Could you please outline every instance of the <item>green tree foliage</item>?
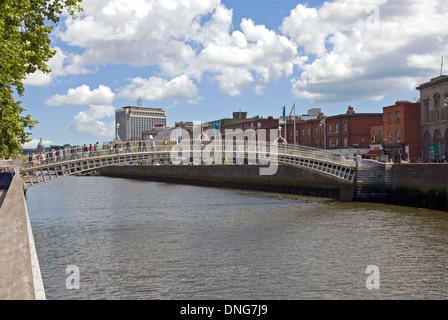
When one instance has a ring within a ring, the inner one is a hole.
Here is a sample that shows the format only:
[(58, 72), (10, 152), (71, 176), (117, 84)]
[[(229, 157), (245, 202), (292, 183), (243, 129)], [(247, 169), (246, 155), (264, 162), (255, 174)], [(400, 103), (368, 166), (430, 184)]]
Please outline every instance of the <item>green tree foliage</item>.
[(51, 48), (50, 34), (54, 25), (58, 23), (62, 13), (66, 12), (75, 18), (81, 10), (80, 4), (83, 0), (0, 0), (0, 155), (13, 157), (20, 154), (22, 144), (30, 141), (27, 129), (32, 129), (38, 121), (31, 119), (31, 115), (21, 115), (27, 110), (21, 106), (22, 101), (16, 101), (14, 95), (23, 96), (25, 90), (23, 84), (26, 76), (38, 70), (49, 74), (47, 63), (57, 52)]

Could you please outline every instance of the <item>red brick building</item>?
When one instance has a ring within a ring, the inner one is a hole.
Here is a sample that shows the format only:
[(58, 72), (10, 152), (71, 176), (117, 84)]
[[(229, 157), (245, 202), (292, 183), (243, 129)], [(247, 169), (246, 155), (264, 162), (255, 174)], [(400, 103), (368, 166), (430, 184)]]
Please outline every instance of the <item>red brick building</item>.
[(402, 160), (407, 160), (412, 162), (416, 162), (420, 160), (421, 149), (420, 140), (420, 103), (411, 103), (407, 101), (397, 101), (395, 105), (383, 108), (383, 122), (381, 126), (375, 126), (371, 128), (371, 136), (372, 142), (376, 141), (383, 145), (385, 154), (391, 156), (392, 160), (396, 163)]
[[(362, 148), (368, 148), (371, 141), (371, 134), (370, 127), (382, 124), (383, 115), (380, 113), (363, 113), (357, 114), (352, 107), (349, 107), (346, 113), (338, 115), (326, 117), (321, 113), (314, 119), (303, 121), (296, 121), (296, 140), (298, 145), (324, 149)], [(293, 121), (288, 121), (287, 126), (287, 139), (289, 144), (294, 144), (293, 133)]]

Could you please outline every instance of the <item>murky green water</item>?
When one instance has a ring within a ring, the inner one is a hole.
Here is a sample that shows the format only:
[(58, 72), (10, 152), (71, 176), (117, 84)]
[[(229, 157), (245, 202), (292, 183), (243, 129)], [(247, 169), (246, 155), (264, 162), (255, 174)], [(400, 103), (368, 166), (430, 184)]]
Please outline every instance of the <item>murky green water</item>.
[[(27, 203), (38, 253), (47, 299), (266, 299), (271, 300), (310, 299), (448, 299), (448, 213), (434, 211), (374, 204), (341, 203), (325, 199), (168, 184), (101, 177), (68, 177), (30, 188), (27, 193)], [(366, 268), (372, 265), (379, 267), (379, 290), (367, 290), (366, 282), (371, 275), (366, 273)], [(67, 290), (67, 279), (73, 275), (66, 273), (67, 266), (76, 266), (79, 271), (79, 289)]]

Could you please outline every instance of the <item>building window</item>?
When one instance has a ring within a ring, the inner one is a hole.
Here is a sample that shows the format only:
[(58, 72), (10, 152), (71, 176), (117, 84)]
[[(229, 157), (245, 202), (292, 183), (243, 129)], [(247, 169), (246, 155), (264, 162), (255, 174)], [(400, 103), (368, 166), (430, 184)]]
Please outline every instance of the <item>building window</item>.
[(428, 124), (429, 121), (429, 104), (427, 101), (425, 104), (425, 119)]
[(309, 127), (307, 130), (308, 136), (310, 136), (311, 132)]
[(400, 113), (398, 110), (396, 113), (396, 123), (400, 123)]
[(331, 133), (332, 131), (332, 127), (331, 123), (328, 127), (328, 132)]
[(428, 160), (430, 155), (430, 143), (431, 137), (429, 133), (430, 132), (425, 132), (423, 142), (423, 156), (425, 160)]
[(435, 101), (435, 120), (438, 121), (440, 120), (440, 100), (436, 100), (438, 101)]
[(348, 127), (346, 123), (344, 123), (344, 132), (347, 132), (348, 131)]
[(399, 130), (397, 130), (396, 135), (396, 141), (398, 145), (401, 141), (401, 131)]
[(391, 144), (392, 144), (392, 133), (390, 130), (388, 133), (388, 143)]
[(388, 113), (388, 124), (392, 124), (392, 114), (390, 113)]
[(338, 124), (335, 124), (335, 133), (338, 133), (339, 132), (339, 128)]
[(318, 129), (316, 126), (314, 132), (317, 137), (318, 134)]
[(348, 140), (346, 136), (344, 139), (344, 147), (347, 147), (348, 145)]

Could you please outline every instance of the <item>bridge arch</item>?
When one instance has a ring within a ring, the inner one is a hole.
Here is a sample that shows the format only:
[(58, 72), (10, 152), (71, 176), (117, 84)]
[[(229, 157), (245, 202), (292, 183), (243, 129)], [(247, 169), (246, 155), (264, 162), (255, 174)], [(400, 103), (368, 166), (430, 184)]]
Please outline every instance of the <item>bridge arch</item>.
[[(48, 163), (43, 163), (23, 161), (20, 171), (26, 185), (32, 186), (63, 177), (77, 174), (82, 172), (95, 170), (109, 166), (142, 163), (149, 163), (154, 160), (171, 162), (171, 147), (162, 148), (162, 150), (148, 151), (141, 152), (135, 147), (127, 153), (118, 153), (107, 150), (100, 150), (97, 155), (92, 157), (84, 157), (77, 155), (75, 159), (60, 161), (53, 160)], [(342, 183), (354, 183), (356, 172), (356, 165), (355, 161), (345, 159), (344, 157), (327, 151), (313, 148), (284, 145), (275, 145), (275, 149), (269, 146), (268, 150), (275, 150), (275, 153), (257, 152), (254, 156), (253, 151), (250, 152), (246, 149), (244, 153), (246, 159), (255, 157), (263, 163), (278, 164), (294, 167), (311, 171), (330, 178)]]

